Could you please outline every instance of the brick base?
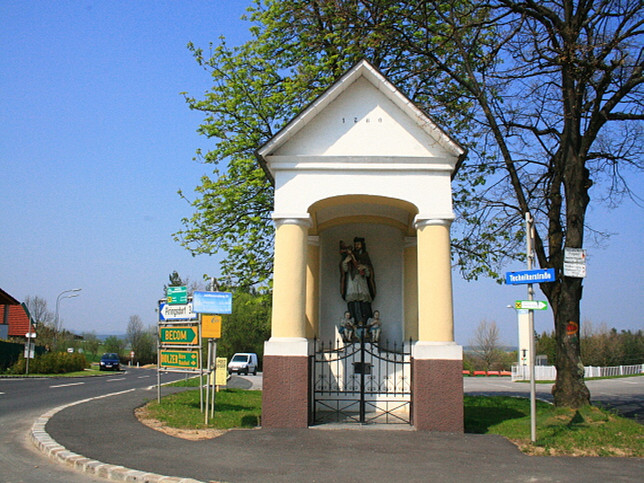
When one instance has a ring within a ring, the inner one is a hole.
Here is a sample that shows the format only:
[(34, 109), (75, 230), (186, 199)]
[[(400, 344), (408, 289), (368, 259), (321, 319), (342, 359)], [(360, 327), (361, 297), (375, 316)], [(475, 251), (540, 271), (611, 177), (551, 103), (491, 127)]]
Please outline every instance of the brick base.
[(417, 430), (451, 432), (464, 432), (462, 360), (439, 360), (413, 359), (413, 385), (412, 389), (413, 405), (413, 424)]
[(308, 388), (309, 375), (308, 370), (308, 358), (304, 356), (264, 356), (263, 363), (263, 380), (262, 427), (267, 428), (307, 428), (309, 415)]

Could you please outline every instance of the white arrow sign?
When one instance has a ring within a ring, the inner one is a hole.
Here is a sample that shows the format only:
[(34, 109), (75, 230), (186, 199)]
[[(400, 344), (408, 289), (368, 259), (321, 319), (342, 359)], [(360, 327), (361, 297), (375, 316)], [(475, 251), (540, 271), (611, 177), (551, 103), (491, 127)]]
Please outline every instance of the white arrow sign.
[(515, 309), (520, 310), (520, 309), (537, 310), (546, 310), (548, 307), (548, 303), (544, 301), (524, 300), (517, 300), (515, 303)]
[(186, 320), (197, 319), (197, 314), (192, 311), (192, 302), (184, 305), (172, 305), (161, 303), (159, 312), (160, 316), (159, 319), (160, 321), (171, 320)]

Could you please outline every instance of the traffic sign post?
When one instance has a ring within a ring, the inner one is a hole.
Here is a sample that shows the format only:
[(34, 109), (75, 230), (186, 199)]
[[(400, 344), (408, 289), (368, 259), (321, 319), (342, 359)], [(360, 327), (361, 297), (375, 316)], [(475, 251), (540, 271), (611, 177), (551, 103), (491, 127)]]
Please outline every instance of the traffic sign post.
[(232, 293), (228, 292), (203, 292), (195, 291), (193, 294), (193, 310), (198, 313), (215, 314), (232, 314)]
[(199, 369), (199, 351), (192, 351), (190, 350), (186, 351), (176, 350), (160, 350), (160, 365), (163, 367), (169, 367), (183, 369)]
[(194, 326), (172, 326), (168, 327), (161, 327), (159, 330), (160, 343), (164, 345), (196, 345), (199, 343), (198, 332), (198, 327)]
[(506, 284), (512, 285), (521, 284), (528, 284), (550, 282), (554, 282), (556, 278), (554, 267), (547, 269), (541, 269), (511, 272), (506, 272)]
[[(536, 392), (535, 369), (535, 353), (534, 322), (534, 310), (528, 310), (529, 323), (530, 351), (530, 401), (531, 423), (531, 441), (536, 443)], [(534, 231), (534, 220), (528, 211), (525, 215), (526, 227), (526, 248), (528, 271), (532, 270), (532, 266), (534, 257), (533, 249)], [(533, 283), (528, 283), (528, 297), (529, 301), (533, 301), (534, 297)]]
[(548, 304), (546, 301), (524, 300), (516, 300), (515, 303), (515, 309), (519, 310), (523, 309), (532, 310), (545, 310), (548, 308)]
[(184, 286), (171, 286), (166, 288), (166, 292), (167, 304), (187, 304), (188, 300), (187, 292), (187, 288)]
[(183, 305), (170, 305), (164, 302), (159, 302), (159, 322), (192, 320), (197, 319), (198, 315), (193, 311), (191, 302)]
[(564, 261), (563, 266), (564, 276), (574, 278), (586, 278), (586, 250), (579, 248), (572, 248), (566, 247), (564, 250)]

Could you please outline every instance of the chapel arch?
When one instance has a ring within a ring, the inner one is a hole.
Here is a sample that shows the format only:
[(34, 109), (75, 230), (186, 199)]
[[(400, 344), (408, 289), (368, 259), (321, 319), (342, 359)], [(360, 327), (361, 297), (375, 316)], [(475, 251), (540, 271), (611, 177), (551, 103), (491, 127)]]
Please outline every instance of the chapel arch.
[(393, 340), (417, 340), (418, 330), (416, 249), (414, 221), (419, 209), (412, 202), (399, 199), (376, 195), (345, 195), (326, 198), (313, 203), (308, 210), (312, 221), (309, 238), (307, 277), (307, 338), (317, 337), (326, 340), (334, 340), (337, 323), (346, 309), (346, 304), (340, 295), (339, 242), (352, 245), (354, 237), (364, 237), (376, 274), (377, 295), (372, 304), (374, 310), (379, 310), (384, 321), (382, 338)]

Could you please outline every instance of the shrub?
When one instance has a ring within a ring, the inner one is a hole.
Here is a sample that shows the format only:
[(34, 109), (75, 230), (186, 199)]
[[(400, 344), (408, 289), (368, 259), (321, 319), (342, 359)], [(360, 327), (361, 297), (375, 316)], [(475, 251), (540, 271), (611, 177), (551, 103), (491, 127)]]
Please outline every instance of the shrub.
[[(29, 368), (30, 373), (45, 374), (60, 374), (72, 372), (81, 371), (86, 368), (88, 364), (83, 354), (60, 352), (49, 352), (35, 358), (30, 361)], [(21, 374), (25, 374), (26, 361), (22, 355), (21, 355), (18, 361), (11, 368), (11, 373)]]

